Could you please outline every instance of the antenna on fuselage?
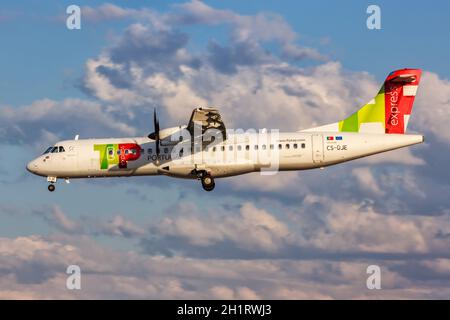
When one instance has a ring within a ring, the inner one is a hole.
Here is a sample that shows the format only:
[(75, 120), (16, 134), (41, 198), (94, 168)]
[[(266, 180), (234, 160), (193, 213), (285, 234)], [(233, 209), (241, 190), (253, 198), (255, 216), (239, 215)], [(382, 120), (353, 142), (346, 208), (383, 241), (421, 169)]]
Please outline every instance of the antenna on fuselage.
[(74, 140), (78, 140), (79, 139), (79, 135), (78, 134), (76, 135), (75, 136)]

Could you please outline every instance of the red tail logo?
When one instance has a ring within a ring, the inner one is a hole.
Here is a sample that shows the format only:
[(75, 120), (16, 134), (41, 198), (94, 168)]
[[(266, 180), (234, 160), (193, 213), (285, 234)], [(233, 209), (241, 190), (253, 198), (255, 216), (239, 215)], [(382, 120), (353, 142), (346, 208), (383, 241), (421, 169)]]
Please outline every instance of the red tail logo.
[(384, 85), (385, 97), (385, 132), (401, 134), (405, 133), (414, 100), (420, 80), (421, 74), (421, 70), (417, 69), (403, 69), (391, 73), (387, 78)]

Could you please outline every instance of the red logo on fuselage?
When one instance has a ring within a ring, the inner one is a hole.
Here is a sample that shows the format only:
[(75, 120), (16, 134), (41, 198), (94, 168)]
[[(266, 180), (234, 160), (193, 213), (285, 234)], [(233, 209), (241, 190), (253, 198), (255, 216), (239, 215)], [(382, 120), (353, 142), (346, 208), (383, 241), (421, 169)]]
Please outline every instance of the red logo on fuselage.
[(127, 168), (127, 162), (136, 160), (140, 157), (141, 149), (139, 145), (138, 144), (130, 143), (126, 143), (124, 144), (118, 144), (119, 152), (119, 167), (122, 168)]

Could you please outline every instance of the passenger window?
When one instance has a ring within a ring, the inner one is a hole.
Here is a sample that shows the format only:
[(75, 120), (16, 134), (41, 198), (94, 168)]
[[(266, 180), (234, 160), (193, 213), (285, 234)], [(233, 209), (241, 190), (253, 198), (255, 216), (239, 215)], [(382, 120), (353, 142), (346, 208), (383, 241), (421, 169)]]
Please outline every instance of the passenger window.
[(286, 149), (289, 149), (290, 148), (290, 144), (286, 144)]
[(274, 145), (272, 144), (270, 144), (270, 149), (273, 150), (274, 149)]
[(231, 144), (229, 147), (229, 151), (233, 151), (233, 146)]
[(127, 148), (125, 151), (125, 155), (128, 155), (129, 154), (129, 150)]
[(302, 147), (304, 150), (305, 146), (305, 143), (302, 143), (301, 145), (301, 149)]
[(262, 146), (263, 151), (264, 150), (266, 150), (266, 145), (264, 143)]
[(120, 155), (121, 153), (121, 151), (119, 150), (117, 150), (117, 154)]
[(137, 152), (136, 151), (136, 149), (131, 149), (131, 152), (134, 156)]
[(164, 153), (168, 153), (168, 148), (164, 148)]
[(250, 149), (249, 145), (246, 145), (245, 149), (248, 151)]
[(298, 145), (296, 143), (293, 145), (294, 149), (297, 149), (298, 147)]
[(238, 151), (241, 151), (242, 150), (242, 146), (240, 145), (238, 145), (237, 148)]
[(221, 146), (221, 151), (225, 151), (225, 146)]
[(108, 148), (108, 154), (109, 156), (113, 156), (114, 155), (114, 151), (111, 147), (109, 150)]
[(258, 150), (258, 145), (254, 145), (254, 150)]
[(152, 152), (152, 148), (148, 148), (148, 150), (147, 150), (150, 155)]
[(212, 150), (214, 153), (216, 151), (216, 147), (213, 147)]
[(282, 144), (279, 144), (278, 147), (278, 149), (282, 149)]

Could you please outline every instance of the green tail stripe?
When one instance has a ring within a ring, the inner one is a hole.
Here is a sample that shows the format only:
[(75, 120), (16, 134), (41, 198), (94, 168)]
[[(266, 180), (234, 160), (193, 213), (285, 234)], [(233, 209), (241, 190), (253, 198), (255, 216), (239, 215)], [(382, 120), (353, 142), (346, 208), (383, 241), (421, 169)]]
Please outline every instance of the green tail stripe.
[(344, 120), (339, 122), (339, 131), (344, 132), (359, 132), (362, 123), (379, 122), (381, 123), (383, 128), (385, 127), (385, 99), (384, 84), (374, 99), (374, 103), (369, 103), (365, 105), (359, 110)]

